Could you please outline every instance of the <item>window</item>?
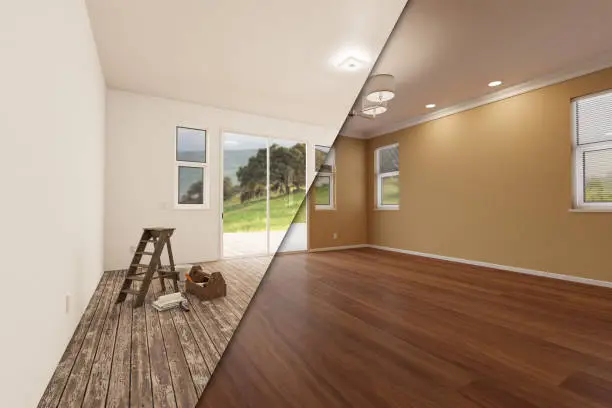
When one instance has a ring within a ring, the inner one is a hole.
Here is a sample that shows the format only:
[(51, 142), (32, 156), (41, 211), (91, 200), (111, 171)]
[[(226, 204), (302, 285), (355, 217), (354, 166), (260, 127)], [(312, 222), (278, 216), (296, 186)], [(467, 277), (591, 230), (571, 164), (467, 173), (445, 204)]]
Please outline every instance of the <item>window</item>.
[(315, 145), (315, 169), (317, 173), (314, 184), (315, 204), (315, 209), (328, 210), (334, 209), (335, 205), (334, 197), (335, 161), (335, 152), (333, 148), (323, 146)]
[(599, 210), (612, 210), (612, 91), (579, 98), (573, 101), (574, 125), (574, 204), (576, 208)]
[(376, 204), (378, 209), (399, 209), (399, 159), (398, 144), (394, 144), (387, 146), (381, 147), (375, 150), (375, 167), (377, 190)]
[(191, 208), (196, 209), (207, 208), (207, 147), (207, 139), (205, 130), (195, 129), (183, 127), (176, 127), (176, 149), (175, 153), (176, 175), (176, 198), (175, 203), (178, 208)]

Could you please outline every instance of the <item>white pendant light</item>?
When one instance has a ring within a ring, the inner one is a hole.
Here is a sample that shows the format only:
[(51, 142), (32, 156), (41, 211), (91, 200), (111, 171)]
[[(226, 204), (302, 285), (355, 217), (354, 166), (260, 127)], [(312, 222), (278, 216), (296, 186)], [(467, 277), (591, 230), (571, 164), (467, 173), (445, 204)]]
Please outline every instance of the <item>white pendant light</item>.
[(384, 113), (388, 110), (386, 106), (378, 105), (373, 105), (362, 110), (362, 113), (369, 116), (376, 117), (376, 116)]
[(375, 75), (369, 78), (365, 86), (365, 90), (364, 94), (366, 99), (371, 102), (378, 103), (386, 102), (394, 98), (395, 94), (395, 84), (394, 77), (389, 74), (378, 74), (380, 75)]
[(371, 102), (364, 98), (362, 102), (361, 113), (371, 117), (375, 117), (384, 113), (388, 110), (386, 102)]

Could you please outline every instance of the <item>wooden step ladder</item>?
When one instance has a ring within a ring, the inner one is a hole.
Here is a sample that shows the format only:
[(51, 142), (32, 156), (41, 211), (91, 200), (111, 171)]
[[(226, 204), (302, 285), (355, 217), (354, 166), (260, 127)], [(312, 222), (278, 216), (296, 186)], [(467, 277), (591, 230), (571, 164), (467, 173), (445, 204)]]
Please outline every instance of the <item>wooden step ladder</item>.
[[(170, 238), (174, 232), (175, 228), (144, 228), (142, 235), (127, 273), (116, 303), (122, 303), (128, 294), (136, 296), (133, 306), (138, 307), (143, 305), (147, 293), (152, 279), (159, 278), (163, 293), (166, 289), (164, 279), (172, 279), (175, 292), (179, 292), (178, 283), (178, 273), (175, 268)], [(163, 268), (161, 262), (161, 256), (166, 245), (167, 247), (169, 262), (169, 268)], [(141, 284), (138, 290), (132, 288), (132, 283), (139, 280)], [(151, 256), (148, 264), (141, 262), (143, 256)], [(153, 243), (153, 251), (146, 250), (149, 243)]]

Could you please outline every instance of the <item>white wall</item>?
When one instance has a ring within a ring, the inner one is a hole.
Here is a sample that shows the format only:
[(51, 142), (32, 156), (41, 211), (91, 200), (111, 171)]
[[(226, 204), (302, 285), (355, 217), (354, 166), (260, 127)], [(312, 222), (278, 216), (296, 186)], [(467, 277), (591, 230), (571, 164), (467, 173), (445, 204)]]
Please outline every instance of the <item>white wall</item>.
[[(220, 256), (221, 137), (223, 131), (281, 138), (331, 146), (339, 130), (219, 109), (109, 89), (107, 96), (107, 115), (105, 213), (105, 270), (127, 268), (132, 256), (130, 246), (135, 246), (144, 226), (165, 226), (177, 228), (172, 242), (176, 261), (180, 263), (215, 260)], [(174, 208), (175, 171), (174, 167), (175, 129), (177, 125), (207, 130), (209, 155), (210, 199), (210, 210), (184, 210)], [(314, 156), (313, 149), (309, 145), (307, 161), (313, 164)], [(309, 166), (309, 180), (313, 179), (313, 166)]]
[[(2, 189), (0, 213), (3, 290), (0, 302), (3, 328), (0, 340), (0, 406), (19, 408), (36, 406), (76, 326), (102, 271), (104, 131), (105, 87), (84, 2), (80, 0), (8, 0), (0, 2), (0, 47), (2, 51), (0, 67), (0, 185)], [(69, 313), (65, 309), (65, 296), (69, 293), (71, 297)]]

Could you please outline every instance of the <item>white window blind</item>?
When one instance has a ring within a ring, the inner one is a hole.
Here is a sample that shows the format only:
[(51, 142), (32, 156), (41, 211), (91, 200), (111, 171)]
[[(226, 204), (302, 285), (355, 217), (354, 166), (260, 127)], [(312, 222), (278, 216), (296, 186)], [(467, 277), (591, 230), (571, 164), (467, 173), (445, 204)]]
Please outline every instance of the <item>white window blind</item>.
[(608, 92), (591, 95), (574, 100), (574, 144), (575, 206), (579, 208), (606, 209), (612, 209), (612, 92)]
[(583, 145), (608, 141), (612, 141), (612, 92), (606, 92), (606, 93), (590, 96), (576, 100), (576, 109), (577, 139), (578, 145)]

